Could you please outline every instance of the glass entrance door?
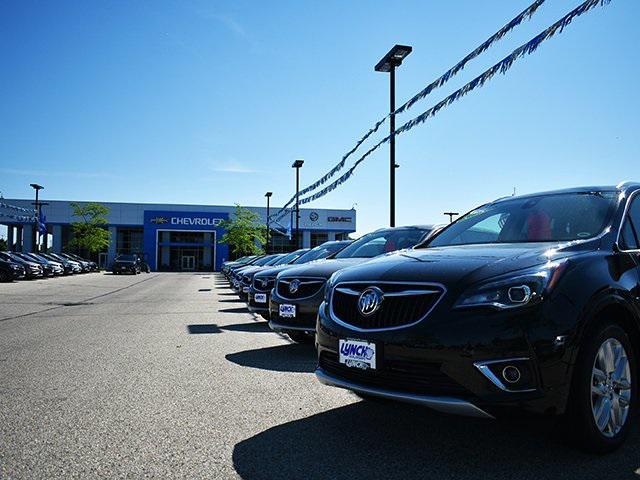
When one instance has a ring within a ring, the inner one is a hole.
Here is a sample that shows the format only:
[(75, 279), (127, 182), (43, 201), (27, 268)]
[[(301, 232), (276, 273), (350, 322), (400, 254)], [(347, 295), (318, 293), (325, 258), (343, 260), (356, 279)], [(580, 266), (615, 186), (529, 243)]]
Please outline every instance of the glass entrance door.
[(181, 269), (184, 271), (194, 271), (195, 269), (195, 256), (187, 255), (183, 255), (181, 259)]

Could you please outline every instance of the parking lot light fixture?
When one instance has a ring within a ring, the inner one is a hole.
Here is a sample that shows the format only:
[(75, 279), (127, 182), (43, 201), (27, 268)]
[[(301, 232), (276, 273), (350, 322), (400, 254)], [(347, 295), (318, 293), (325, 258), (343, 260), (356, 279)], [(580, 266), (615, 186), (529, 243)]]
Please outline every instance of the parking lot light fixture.
[(266, 244), (265, 249), (267, 254), (271, 253), (270, 252), (269, 236), (270, 230), (270, 199), (272, 195), (272, 192), (266, 192), (265, 196), (267, 199), (266, 225)]
[(299, 210), (299, 171), (305, 161), (298, 159), (292, 164), (292, 168), (296, 168), (296, 197), (295, 208), (296, 216), (295, 214), (296, 232), (296, 249), (301, 248), (300, 244), (299, 233), (299, 221), (300, 217)]
[(30, 185), (35, 191), (35, 226), (33, 236), (34, 234), (34, 240), (32, 248), (33, 253), (38, 253), (38, 246), (39, 240), (38, 236), (40, 216), (39, 203), (39, 191), (45, 188), (37, 183), (31, 183)]
[(390, 73), (390, 227), (395, 227), (395, 170), (398, 166), (395, 161), (395, 87), (395, 70), (412, 51), (412, 47), (405, 45), (395, 45), (376, 65), (374, 69), (378, 72)]
[(455, 216), (457, 216), (460, 214), (457, 212), (443, 212), (443, 214), (449, 216), (450, 223), (454, 222), (453, 221), (453, 217)]

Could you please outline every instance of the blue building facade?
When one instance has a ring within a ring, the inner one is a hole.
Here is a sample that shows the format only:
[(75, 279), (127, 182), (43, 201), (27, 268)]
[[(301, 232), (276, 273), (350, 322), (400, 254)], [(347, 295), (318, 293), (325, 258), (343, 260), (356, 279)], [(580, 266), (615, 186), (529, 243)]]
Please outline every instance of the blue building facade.
[[(211, 271), (219, 269), (223, 261), (230, 258), (228, 245), (220, 242), (224, 232), (220, 223), (234, 215), (235, 207), (220, 205), (195, 205), (98, 202), (109, 209), (107, 228), (110, 232), (111, 242), (107, 251), (103, 252), (96, 258), (102, 266), (108, 267), (118, 254), (140, 254), (154, 271)], [(287, 215), (277, 224), (271, 224), (271, 252), (291, 252), (296, 246), (313, 247), (326, 241), (343, 239), (356, 230), (356, 211), (352, 209), (306, 209), (300, 209), (299, 236), (295, 236), (295, 222), (292, 215)], [(37, 241), (41, 248), (57, 252), (65, 251), (72, 234), (71, 223), (80, 220), (74, 217), (72, 203), (90, 203), (42, 199), (46, 204), (43, 208), (43, 213), (46, 217), (48, 234), (36, 236), (34, 224), (17, 222), (0, 214), (0, 224), (7, 226), (7, 239), (10, 249), (18, 251), (33, 251)], [(25, 208), (32, 208), (32, 200), (20, 199), (6, 199), (6, 203)], [(266, 224), (266, 207), (248, 207)]]

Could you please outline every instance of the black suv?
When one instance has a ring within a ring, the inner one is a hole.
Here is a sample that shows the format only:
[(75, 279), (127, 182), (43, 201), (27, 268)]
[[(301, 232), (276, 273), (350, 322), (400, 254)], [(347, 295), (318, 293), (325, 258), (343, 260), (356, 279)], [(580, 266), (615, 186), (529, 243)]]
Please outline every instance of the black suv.
[(115, 259), (112, 266), (112, 274), (122, 274), (127, 273), (136, 275), (141, 273), (142, 269), (142, 262), (139, 256), (134, 254), (119, 254)]
[(25, 267), (17, 263), (0, 258), (0, 282), (9, 282), (14, 280), (19, 279), (25, 278), (26, 274)]
[(275, 279), (278, 274), (290, 268), (326, 258), (331, 255), (336, 253), (344, 248), (352, 242), (352, 240), (343, 240), (339, 241), (328, 241), (308, 251), (290, 263), (263, 269), (254, 275), (253, 280), (249, 294), (248, 307), (250, 312), (259, 314), (265, 319), (269, 320), (269, 302), (270, 292), (273, 288), (275, 284)]
[(323, 298), (325, 282), (336, 271), (368, 261), (377, 256), (414, 246), (426, 237), (433, 228), (429, 226), (408, 226), (381, 229), (363, 236), (350, 245), (324, 260), (286, 270), (278, 274), (270, 299), (270, 326), (273, 330), (285, 333), (294, 341), (302, 343), (313, 343), (317, 313)]
[(618, 447), (627, 435), (638, 394), (638, 357), (640, 346), (640, 184), (623, 183), (615, 187), (587, 187), (502, 199), (473, 210), (415, 249), (392, 255), (332, 275), (318, 316), (317, 337), (319, 364), (316, 374), (321, 382), (371, 395), (422, 404), (440, 411), (490, 418), (514, 409), (549, 415), (565, 414), (573, 438), (591, 451), (606, 452)]

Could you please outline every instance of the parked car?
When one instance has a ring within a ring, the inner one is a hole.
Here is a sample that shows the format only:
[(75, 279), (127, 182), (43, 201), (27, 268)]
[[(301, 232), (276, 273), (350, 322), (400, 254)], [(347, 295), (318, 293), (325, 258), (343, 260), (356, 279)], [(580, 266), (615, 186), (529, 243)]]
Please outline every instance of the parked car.
[(50, 260), (46, 258), (40, 254), (31, 253), (27, 253), (26, 256), (36, 261), (42, 262), (49, 265), (51, 268), (53, 275), (64, 275), (64, 269), (61, 263)]
[(78, 264), (70, 262), (70, 261), (61, 257), (54, 256), (54, 254), (50, 253), (41, 253), (40, 255), (46, 259), (53, 262), (57, 262), (62, 265), (63, 269), (63, 275), (70, 275), (76, 272), (81, 270)]
[(29, 253), (13, 253), (24, 260), (31, 262), (34, 262), (38, 264), (42, 267), (43, 271), (43, 277), (52, 277), (55, 273), (53, 265), (48, 261), (46, 259), (42, 259)]
[(270, 326), (273, 330), (285, 333), (294, 341), (304, 343), (313, 343), (317, 313), (324, 295), (324, 287), (328, 278), (336, 271), (368, 261), (377, 256), (414, 246), (426, 237), (433, 228), (430, 226), (409, 226), (381, 229), (365, 235), (337, 253), (324, 260), (288, 269), (278, 274), (270, 299)]
[(61, 254), (57, 253), (49, 253), (48, 256), (54, 259), (62, 262), (66, 262), (70, 264), (72, 273), (82, 273), (83, 271), (82, 265), (76, 261), (66, 257)]
[(265, 255), (256, 255), (243, 262), (239, 262), (229, 265), (227, 268), (225, 276), (229, 282), (232, 287), (233, 285), (233, 278), (234, 272), (240, 269), (253, 264), (265, 257)]
[(75, 261), (81, 264), (83, 271), (88, 272), (93, 271), (97, 271), (98, 269), (97, 263), (83, 258), (75, 254), (69, 253), (60, 254), (70, 260)]
[(235, 293), (241, 293), (242, 285), (241, 286), (242, 277), (243, 273), (248, 270), (257, 267), (267, 266), (270, 265), (279, 259), (283, 254), (271, 254), (263, 256), (249, 265), (242, 266), (241, 268), (236, 268), (232, 269), (231, 284), (232, 288), (237, 292)]
[(141, 273), (142, 268), (141, 265), (141, 261), (138, 255), (132, 254), (121, 254), (115, 257), (112, 267), (112, 274), (120, 274), (127, 273), (135, 275)]
[(27, 279), (39, 278), (43, 277), (44, 273), (43, 266), (33, 261), (26, 260), (17, 255), (15, 252), (0, 252), (0, 259), (11, 262), (19, 264), (23, 266), (25, 270), (25, 274)]
[(1, 258), (0, 261), (0, 282), (9, 282), (15, 280), (22, 279), (26, 277), (26, 271), (23, 265)]
[(608, 452), (621, 445), (627, 435), (637, 406), (640, 330), (640, 184), (623, 183), (617, 187), (588, 187), (506, 198), (477, 208), (412, 250), (381, 258), (332, 275), (319, 313), (317, 338), (319, 365), (316, 374), (321, 382), (372, 396), (408, 401), (446, 412), (491, 418), (513, 409), (548, 415), (566, 415), (572, 439), (591, 451)]
[(306, 264), (312, 261), (323, 259), (335, 253), (352, 243), (351, 239), (343, 241), (329, 241), (308, 251), (290, 263), (266, 268), (259, 271), (254, 274), (249, 295), (248, 308), (251, 312), (260, 314), (264, 318), (268, 320), (270, 318), (269, 311), (269, 304), (270, 292), (273, 288), (275, 284), (275, 278), (281, 272), (298, 265)]
[(243, 270), (240, 280), (240, 286), (239, 295), (241, 299), (247, 302), (249, 301), (249, 295), (254, 275), (266, 268), (276, 267), (278, 266), (287, 265), (294, 261), (310, 249), (300, 249), (286, 254), (279, 254), (279, 256), (273, 260), (261, 266), (251, 266)]
[(234, 266), (245, 264), (257, 257), (257, 255), (250, 256), (244, 256), (236, 260), (223, 262), (221, 267), (221, 271), (226, 277), (230, 269)]

